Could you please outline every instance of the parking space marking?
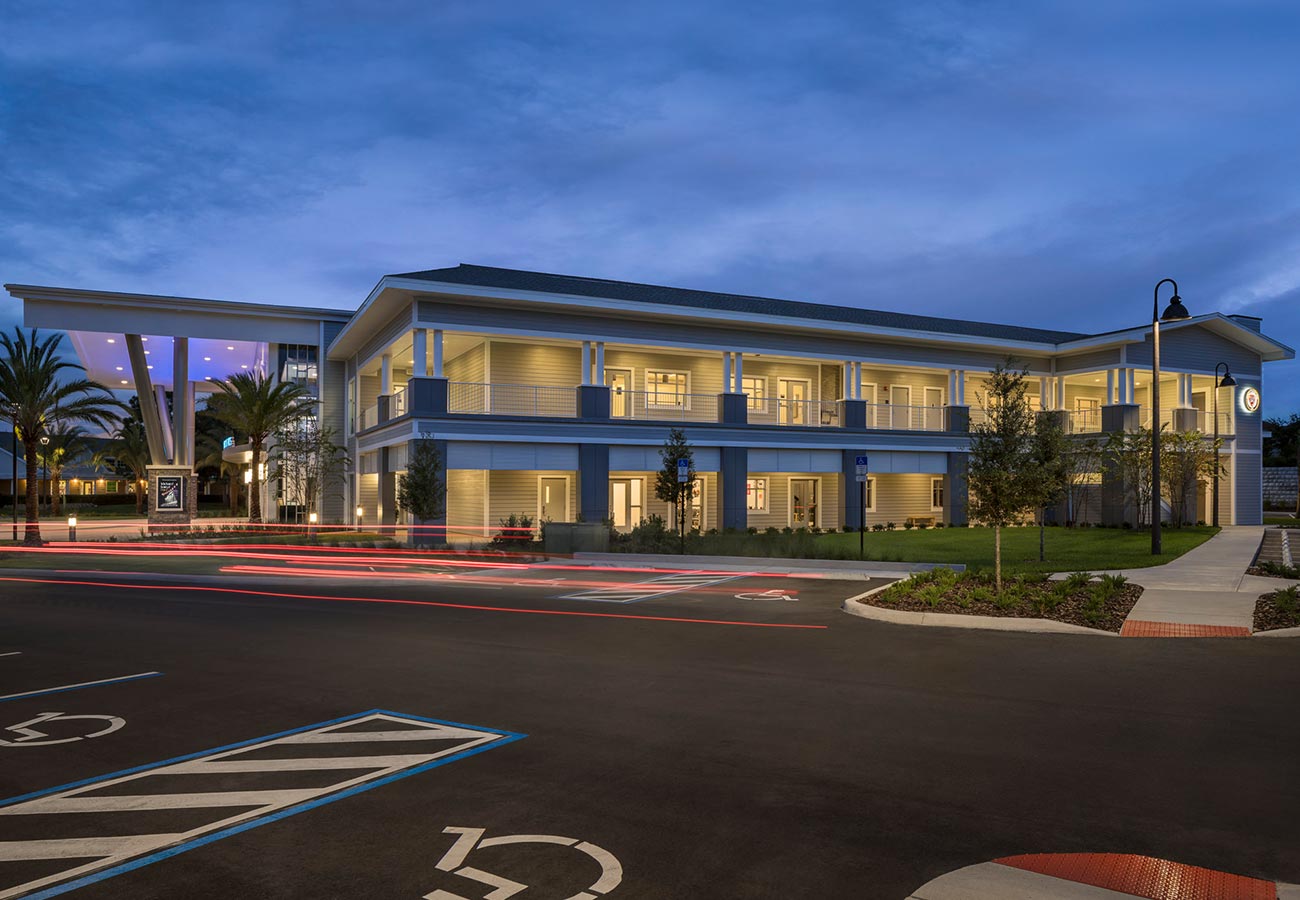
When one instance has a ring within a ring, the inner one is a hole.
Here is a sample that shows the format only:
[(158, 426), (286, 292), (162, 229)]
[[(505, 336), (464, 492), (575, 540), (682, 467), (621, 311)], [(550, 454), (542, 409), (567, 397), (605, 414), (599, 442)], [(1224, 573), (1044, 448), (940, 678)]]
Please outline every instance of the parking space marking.
[[(27, 900), (53, 897), (239, 833), (524, 738), (523, 734), (378, 710), (370, 711), (0, 801), (5, 833), (19, 839), (0, 841), (0, 861), (69, 859), (69, 868), (18, 884), (0, 883), (0, 900), (25, 895)], [(171, 792), (154, 784), (173, 785), (175, 776), (193, 776), (199, 788), (207, 776), (232, 772), (297, 772), (342, 770), (338, 780), (317, 787), (257, 790)], [(149, 834), (111, 834), (114, 813), (171, 809), (212, 809), (210, 820), (186, 829), (165, 829)], [(356, 755), (306, 759), (294, 757), (294, 748), (318, 744), (355, 746)], [(130, 795), (99, 793), (129, 782)], [(267, 748), (284, 748), (281, 758), (259, 758)], [(86, 822), (98, 825), (99, 836), (84, 837)], [(410, 747), (394, 748), (395, 741), (426, 745), (414, 753)], [(371, 732), (353, 729), (377, 721), (385, 727)], [(20, 839), (25, 824), (39, 837)], [(53, 836), (65, 830), (68, 837)]]
[(558, 599), (618, 603), (632, 603), (735, 580), (749, 573), (723, 573), (695, 571), (674, 574), (622, 586), (596, 589), (563, 596)]
[(21, 651), (12, 651), (10, 652), (6, 652), (0, 653), (0, 657), (5, 657), (21, 655)]
[(0, 695), (0, 702), (41, 696), (95, 686), (119, 683), (148, 678), (162, 676), (161, 672), (152, 671), (136, 674), (43, 689), (6, 695)]

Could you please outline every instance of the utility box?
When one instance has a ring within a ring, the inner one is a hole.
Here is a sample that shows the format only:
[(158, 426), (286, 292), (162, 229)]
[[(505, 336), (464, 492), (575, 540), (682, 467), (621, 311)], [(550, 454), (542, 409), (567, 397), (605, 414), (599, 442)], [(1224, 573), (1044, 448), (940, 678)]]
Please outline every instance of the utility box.
[(609, 527), (601, 523), (570, 523), (548, 522), (543, 526), (543, 544), (544, 552), (549, 555), (570, 555), (576, 552), (609, 552)]

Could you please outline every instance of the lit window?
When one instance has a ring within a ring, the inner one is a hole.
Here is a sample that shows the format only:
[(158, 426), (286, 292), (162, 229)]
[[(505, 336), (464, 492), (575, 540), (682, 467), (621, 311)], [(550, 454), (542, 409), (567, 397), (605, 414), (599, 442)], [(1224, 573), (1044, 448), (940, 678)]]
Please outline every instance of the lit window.
[(944, 478), (934, 478), (931, 482), (931, 511), (941, 511), (944, 507)]
[(752, 478), (746, 480), (746, 509), (752, 511), (766, 511), (768, 507), (767, 496), (767, 478)]
[(744, 376), (742, 380), (742, 392), (748, 395), (747, 406), (749, 410), (765, 411), (767, 407), (767, 379), (763, 377), (756, 377)]
[(652, 370), (646, 370), (646, 381), (647, 403), (649, 406), (686, 408), (689, 390), (688, 374), (683, 372), (675, 372)]

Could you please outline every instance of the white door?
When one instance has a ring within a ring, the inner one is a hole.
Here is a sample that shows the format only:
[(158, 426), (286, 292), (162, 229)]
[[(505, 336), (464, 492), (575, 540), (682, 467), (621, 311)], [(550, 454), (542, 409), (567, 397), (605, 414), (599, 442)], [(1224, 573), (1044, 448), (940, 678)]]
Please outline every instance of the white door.
[(809, 386), (807, 380), (789, 379), (778, 379), (779, 421), (781, 425), (808, 425), (807, 413)]
[(943, 389), (938, 387), (924, 387), (924, 429), (928, 431), (943, 431)]
[(611, 416), (615, 418), (632, 416), (633, 408), (631, 393), (631, 371), (622, 369), (611, 369), (607, 368), (605, 372), (605, 381), (610, 390)]
[(911, 413), (911, 388), (907, 386), (890, 386), (890, 404), (891, 428), (905, 430), (911, 427), (910, 417)]
[(877, 384), (865, 382), (862, 385), (862, 397), (866, 405), (866, 428), (884, 427), (883, 421), (878, 414), (877, 401)]
[(611, 518), (616, 529), (626, 531), (640, 523), (643, 517), (643, 481), (637, 477), (630, 479), (612, 479), (610, 483), (610, 502)]
[(818, 496), (819, 478), (791, 478), (790, 483), (790, 525), (794, 528), (809, 528), (818, 526)]
[(561, 476), (540, 476), (539, 481), (539, 487), (538, 526), (547, 521), (560, 522), (570, 522), (568, 503), (568, 478)]

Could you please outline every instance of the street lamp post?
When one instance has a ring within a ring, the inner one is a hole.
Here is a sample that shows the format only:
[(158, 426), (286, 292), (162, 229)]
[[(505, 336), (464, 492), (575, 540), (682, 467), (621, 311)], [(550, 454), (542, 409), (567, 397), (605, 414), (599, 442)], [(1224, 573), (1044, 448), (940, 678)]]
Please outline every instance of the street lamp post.
[[(42, 455), (42, 473), (41, 480), (46, 483), (47, 492), (49, 489), (47, 465), (48, 459), (47, 453), (43, 450)], [(43, 449), (49, 446), (50, 440), (48, 436), (42, 435), (38, 440)], [(47, 506), (52, 506), (52, 495), (47, 504)], [(38, 488), (38, 517), (39, 515), (39, 490)]]
[[(1231, 375), (1228, 364), (1221, 362), (1215, 366), (1215, 379), (1213, 403), (1213, 438), (1214, 466), (1212, 488), (1212, 525), (1217, 528), (1219, 524), (1219, 495), (1220, 465), (1218, 403), (1219, 388), (1235, 386), (1236, 382)], [(1222, 380), (1219, 379), (1218, 371), (1221, 365), (1225, 371)]]
[[(1160, 556), (1162, 544), (1161, 536), (1162, 514), (1161, 507), (1160, 454), (1161, 432), (1159, 391), (1160, 383), (1160, 349), (1159, 326), (1161, 321), (1174, 321), (1190, 318), (1190, 314), (1182, 304), (1176, 281), (1171, 278), (1164, 278), (1156, 284), (1153, 294), (1153, 372), (1151, 386), (1152, 414), (1152, 494), (1151, 517), (1152, 521), (1151, 540), (1152, 555)], [(1171, 283), (1174, 292), (1163, 314), (1158, 315), (1158, 299), (1159, 289), (1165, 283)]]
[(18, 443), (16, 435), (16, 411), (11, 417), (11, 447), (12, 467), (11, 480), (12, 508), (11, 512), (12, 520), (12, 540), (16, 543), (18, 539), (18, 510), (17, 465)]

